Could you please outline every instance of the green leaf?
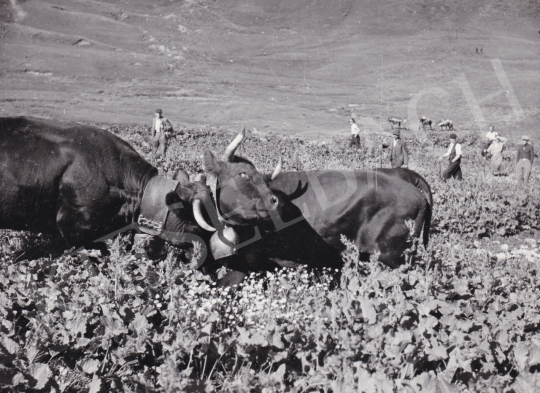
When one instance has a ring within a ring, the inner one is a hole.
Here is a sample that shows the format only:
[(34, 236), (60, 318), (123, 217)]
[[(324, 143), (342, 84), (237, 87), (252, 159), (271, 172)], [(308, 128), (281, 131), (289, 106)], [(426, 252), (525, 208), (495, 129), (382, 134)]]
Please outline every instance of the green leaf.
[(286, 370), (286, 365), (282, 363), (276, 372), (272, 373), (271, 378), (276, 382), (283, 382)]
[(377, 314), (372, 301), (368, 298), (366, 297), (362, 297), (361, 302), (362, 313), (364, 318), (368, 323), (370, 325), (374, 324), (376, 322), (377, 318)]
[(432, 347), (433, 348), (426, 348), (425, 351), (428, 355), (428, 359), (433, 361), (437, 361), (439, 360), (448, 358), (447, 349), (443, 346), (438, 343), (434, 337), (431, 341)]
[(529, 345), (523, 342), (519, 342), (514, 348), (514, 356), (517, 365), (520, 370), (524, 370), (527, 367), (529, 351)]
[(534, 366), (540, 364), (540, 347), (534, 344), (532, 344), (529, 349), (529, 366)]
[(438, 375), (437, 389), (437, 393), (460, 393), (460, 390), (457, 385), (449, 383), (442, 375)]
[(523, 393), (540, 392), (540, 374), (537, 373), (533, 374), (526, 372), (521, 372), (516, 379), (512, 387), (515, 393)]
[(28, 373), (36, 380), (36, 384), (33, 387), (37, 390), (44, 388), (52, 374), (52, 372), (47, 364), (35, 363), (30, 365), (28, 369)]
[(99, 360), (95, 359), (84, 359), (80, 361), (79, 366), (81, 367), (82, 371), (88, 374), (93, 374), (97, 372), (99, 368), (100, 363)]
[(6, 349), (8, 353), (13, 355), (17, 353), (20, 347), (17, 343), (8, 337), (3, 335), (0, 338), (0, 345), (1, 345)]
[(91, 382), (89, 388), (90, 388), (88, 393), (97, 393), (100, 391), (101, 387), (101, 381), (99, 377), (95, 374), (94, 374)]

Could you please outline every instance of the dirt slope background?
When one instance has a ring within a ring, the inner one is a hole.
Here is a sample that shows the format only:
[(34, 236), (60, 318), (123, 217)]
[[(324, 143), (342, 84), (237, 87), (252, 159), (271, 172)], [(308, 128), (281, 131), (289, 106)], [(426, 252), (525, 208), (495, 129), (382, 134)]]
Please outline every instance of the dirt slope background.
[[(540, 80), (540, 2), (536, 0), (415, 0), (407, 2), (399, 0), (211, 0), (179, 1), (175, 0), (0, 0), (0, 106), (2, 115), (29, 115), (87, 122), (149, 124), (155, 108), (161, 107), (176, 127), (221, 126), (236, 128), (243, 124), (270, 133), (302, 134), (308, 138), (348, 133), (348, 118), (351, 114), (369, 120), (374, 129), (389, 129), (386, 119), (391, 115), (406, 117), (410, 106), (432, 119), (451, 118), (459, 129), (478, 129), (471, 103), (464, 94), (464, 87), (468, 85), (486, 122), (515, 135), (526, 132), (539, 138)], [(489, 96), (502, 88), (493, 64), (495, 58), (514, 91)], [(417, 105), (410, 104), (417, 97)]]

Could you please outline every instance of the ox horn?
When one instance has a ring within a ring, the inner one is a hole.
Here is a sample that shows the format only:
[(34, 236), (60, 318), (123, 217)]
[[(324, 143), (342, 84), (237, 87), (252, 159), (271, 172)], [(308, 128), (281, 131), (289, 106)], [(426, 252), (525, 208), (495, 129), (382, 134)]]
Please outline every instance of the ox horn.
[(222, 161), (231, 162), (233, 158), (235, 152), (238, 147), (242, 142), (245, 136), (246, 130), (244, 126), (243, 129), (229, 145), (226, 149), (222, 156)]
[[(199, 226), (205, 230), (211, 232), (215, 232), (216, 230), (215, 228), (206, 223), (206, 222), (202, 214), (201, 207), (201, 200), (199, 199), (195, 199), (193, 203), (193, 209), (194, 217)], [(195, 177), (194, 181), (201, 181), (206, 182), (206, 177), (202, 174), (197, 174)]]
[(273, 180), (278, 176), (282, 169), (282, 158), (281, 155), (274, 171), (271, 176), (271, 180)]
[(202, 203), (200, 199), (195, 199), (193, 203), (193, 209), (194, 217), (199, 226), (205, 230), (211, 232), (215, 232), (216, 230), (215, 228), (206, 223), (202, 214), (201, 207), (201, 203)]

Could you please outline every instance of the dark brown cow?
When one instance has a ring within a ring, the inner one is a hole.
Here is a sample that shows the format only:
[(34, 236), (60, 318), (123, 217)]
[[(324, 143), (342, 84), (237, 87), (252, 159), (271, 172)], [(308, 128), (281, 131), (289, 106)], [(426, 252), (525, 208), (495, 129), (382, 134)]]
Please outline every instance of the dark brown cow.
[[(420, 175), (408, 169), (383, 169), (371, 171), (322, 171), (282, 173), (267, 183), (283, 204), (279, 208), (280, 215), (272, 217), (277, 230), (264, 233), (262, 240), (238, 249), (237, 257), (227, 259), (227, 266), (234, 271), (226, 278), (228, 284), (239, 283), (248, 272), (273, 269), (276, 265), (289, 266), (300, 264), (316, 267), (342, 268), (340, 252), (346, 248), (341, 241), (341, 234), (353, 241), (359, 248), (363, 259), (380, 250), (380, 261), (394, 268), (404, 262), (403, 252), (409, 245), (409, 231), (405, 222), (410, 219), (414, 224), (413, 236), (419, 237), (423, 230), (423, 243), (427, 245), (430, 227), (432, 200), (430, 187)], [(237, 228), (240, 242), (253, 236), (253, 230)]]
[[(208, 194), (206, 185), (202, 181), (190, 183), (185, 175), (183, 181), (174, 180), (158, 175), (158, 170), (144, 160), (127, 142), (104, 130), (90, 126), (24, 117), (0, 118), (0, 228), (50, 233), (61, 236), (66, 242), (66, 246), (94, 246), (94, 242), (113, 233), (131, 228), (153, 235), (157, 235), (177, 245), (186, 245), (195, 240), (207, 243), (214, 229), (206, 224), (200, 210), (200, 205), (207, 202)], [(216, 177), (223, 185), (233, 178), (237, 180), (247, 174), (251, 179), (241, 182), (233, 200), (225, 188), (223, 206), (232, 211), (241, 207), (244, 215), (239, 217), (250, 222), (253, 217), (269, 217), (264, 207), (269, 202), (274, 210), (277, 206), (277, 201), (267, 188), (268, 200), (262, 201), (252, 194), (252, 179), (258, 180), (258, 175), (253, 167), (235, 163), (230, 160), (222, 161), (214, 160)], [(237, 148), (238, 137), (228, 149), (228, 155)], [(244, 187), (249, 198), (249, 204), (242, 196)], [(211, 153), (206, 153), (211, 162)]]

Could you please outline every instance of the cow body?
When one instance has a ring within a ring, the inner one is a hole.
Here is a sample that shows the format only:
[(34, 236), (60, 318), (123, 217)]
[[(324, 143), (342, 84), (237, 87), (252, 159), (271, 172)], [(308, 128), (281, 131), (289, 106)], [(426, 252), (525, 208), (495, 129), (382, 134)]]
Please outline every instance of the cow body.
[(392, 116), (388, 118), (388, 121), (391, 125), (392, 130), (395, 124), (395, 126), (397, 126), (398, 130), (403, 125), (404, 128), (407, 121), (406, 119), (401, 119), (403, 118), (397, 117)]
[(423, 117), (419, 119), (419, 128), (421, 125), (424, 130), (427, 128), (425, 127), (429, 127), (430, 130), (432, 130), (432, 120), (428, 118), (424, 117)]
[(32, 118), (0, 118), (0, 228), (48, 233), (62, 236), (68, 246), (91, 246), (95, 240), (136, 222), (139, 216), (142, 196), (150, 183), (162, 188), (163, 184), (171, 186), (152, 201), (154, 211), (162, 211), (167, 222), (153, 222), (153, 217), (147, 217), (146, 221), (157, 233), (166, 228), (169, 233), (178, 232), (201, 233), (189, 209), (177, 209), (173, 212), (165, 214), (168, 204), (182, 202), (188, 208), (198, 187), (187, 184), (182, 185), (160, 176), (155, 168), (143, 159), (128, 143), (108, 132), (98, 128), (74, 123), (70, 124)]
[(282, 198), (286, 198), (296, 207), (285, 213), (285, 222), (295, 218), (295, 214), (301, 213), (306, 222), (328, 244), (337, 250), (343, 250), (345, 246), (341, 243), (341, 234), (353, 241), (359, 248), (361, 253), (371, 254), (377, 251), (381, 252), (380, 260), (390, 266), (395, 267), (403, 261), (402, 255), (407, 246), (408, 231), (405, 221), (412, 220), (415, 225), (414, 236), (419, 237), (424, 225), (430, 207), (427, 199), (413, 185), (387, 173), (379, 171), (329, 171), (295, 172), (283, 173), (269, 184), (273, 192), (282, 192)]
[(441, 131), (442, 130), (445, 129), (449, 131), (452, 130), (454, 130), (453, 123), (451, 120), (447, 119), (445, 120), (441, 120), (437, 125)]
[[(300, 264), (318, 268), (325, 267), (340, 269), (343, 263), (340, 253), (346, 248), (340, 239), (342, 235), (354, 242), (358, 247), (363, 259), (380, 250), (380, 261), (394, 268), (404, 262), (403, 252), (410, 245), (409, 230), (405, 222), (411, 220), (414, 224), (413, 237), (419, 237), (424, 230), (424, 245), (428, 241), (431, 216), (431, 191), (426, 181), (419, 175), (407, 169), (383, 169), (371, 171), (319, 171), (282, 173), (267, 184), (283, 203), (279, 218), (274, 220), (277, 230), (266, 233), (261, 240), (238, 251), (238, 258), (228, 260), (228, 268), (232, 269), (230, 284), (238, 283), (250, 271), (271, 270), (278, 265), (289, 267)], [(249, 239), (252, 231), (243, 236)]]

